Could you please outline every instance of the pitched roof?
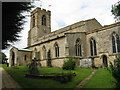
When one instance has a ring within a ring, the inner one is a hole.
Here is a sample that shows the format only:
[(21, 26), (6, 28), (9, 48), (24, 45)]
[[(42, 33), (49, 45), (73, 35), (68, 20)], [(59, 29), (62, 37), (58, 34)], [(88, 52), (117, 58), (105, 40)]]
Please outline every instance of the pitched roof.
[(31, 52), (33, 50), (27, 49), (17, 49), (20, 51), (27, 51)]
[(118, 26), (120, 25), (120, 22), (116, 23), (110, 25), (107, 25), (101, 28), (92, 30), (93, 31), (87, 32), (86, 33), (86, 34), (90, 34), (96, 32), (105, 30), (113, 27)]

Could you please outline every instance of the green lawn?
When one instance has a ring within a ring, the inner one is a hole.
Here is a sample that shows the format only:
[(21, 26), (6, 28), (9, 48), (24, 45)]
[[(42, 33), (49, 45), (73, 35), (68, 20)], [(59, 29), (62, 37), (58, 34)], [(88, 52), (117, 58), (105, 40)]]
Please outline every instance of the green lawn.
[(64, 71), (60, 68), (40, 68), (40, 73), (42, 74), (49, 73), (53, 73), (68, 72), (76, 72), (77, 76), (76, 76), (72, 79), (73, 80), (67, 83), (63, 84), (57, 81), (49, 79), (37, 79), (29, 78), (25, 78), (25, 74), (27, 73), (27, 67), (23, 66), (19, 66), (19, 69), (17, 69), (10, 67), (6, 67), (4, 64), (3, 67), (16, 81), (24, 88), (73, 88), (78, 84), (93, 71), (91, 68), (76, 68), (75, 70), (71, 71)]
[(98, 69), (96, 73), (87, 83), (84, 87), (85, 88), (115, 88), (115, 83), (112, 81), (116, 81), (115, 80), (107, 69), (101, 68), (103, 69)]

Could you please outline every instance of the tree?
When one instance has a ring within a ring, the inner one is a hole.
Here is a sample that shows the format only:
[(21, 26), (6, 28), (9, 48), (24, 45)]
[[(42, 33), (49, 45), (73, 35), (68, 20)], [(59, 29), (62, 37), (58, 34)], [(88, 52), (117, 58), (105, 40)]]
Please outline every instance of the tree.
[(110, 65), (111, 69), (110, 67), (111, 70), (110, 71), (112, 72), (112, 76), (115, 78), (116, 82), (116, 87), (120, 89), (120, 55), (119, 55), (117, 56), (116, 57), (116, 61), (115, 59), (114, 66), (111, 62)]
[(2, 52), (0, 52), (0, 63), (4, 64), (8, 62), (6, 61), (9, 60), (5, 57), (8, 57)]
[(26, 11), (27, 12), (28, 12), (32, 9), (31, 8), (35, 7), (31, 4), (33, 3), (27, 2), (2, 2), (2, 49), (5, 49), (9, 46), (11, 45), (7, 42), (11, 42), (11, 43), (20, 39), (17, 39), (21, 36), (17, 35), (20, 33), (23, 28), (23, 26), (25, 22), (25, 15), (24, 17), (22, 13)]
[(120, 19), (120, 1), (118, 2), (112, 6), (112, 10), (111, 11), (113, 15), (114, 15), (116, 20), (119, 21)]
[[(120, 55), (116, 56), (116, 58), (114, 64), (110, 63), (111, 65), (110, 64), (111, 69), (110, 67), (112, 74), (112, 75), (116, 80), (116, 87), (120, 89)], [(112, 10), (111, 11), (112, 13), (115, 17), (116, 21), (119, 21), (120, 19), (120, 1), (117, 2), (117, 3), (112, 6)]]

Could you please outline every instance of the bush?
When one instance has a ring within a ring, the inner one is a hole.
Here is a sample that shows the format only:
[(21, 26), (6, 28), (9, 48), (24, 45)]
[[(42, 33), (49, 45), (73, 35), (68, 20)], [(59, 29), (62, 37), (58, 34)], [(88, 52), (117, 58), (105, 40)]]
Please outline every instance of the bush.
[(112, 75), (116, 80), (117, 82), (116, 83), (116, 87), (120, 89), (120, 55), (116, 56), (116, 58), (114, 64), (114, 66), (110, 61), (110, 66), (111, 68), (110, 67)]
[(28, 73), (34, 75), (38, 75), (39, 73), (37, 60), (35, 59), (31, 61), (33, 62), (32, 63), (28, 65)]
[(75, 68), (75, 62), (73, 58), (70, 58), (70, 59), (64, 62), (63, 67), (64, 70), (74, 70)]
[(55, 75), (55, 80), (56, 80), (62, 83), (66, 83), (67, 82), (72, 80), (70, 79), (72, 79), (74, 75), (71, 73), (60, 73)]

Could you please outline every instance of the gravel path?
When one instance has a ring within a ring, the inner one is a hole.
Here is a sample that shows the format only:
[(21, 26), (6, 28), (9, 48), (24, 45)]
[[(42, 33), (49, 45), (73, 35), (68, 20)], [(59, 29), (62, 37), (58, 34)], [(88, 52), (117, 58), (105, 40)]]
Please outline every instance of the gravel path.
[(5, 88), (23, 88), (9, 75), (1, 66), (0, 69), (0, 74), (2, 74), (2, 86), (3, 90)]

